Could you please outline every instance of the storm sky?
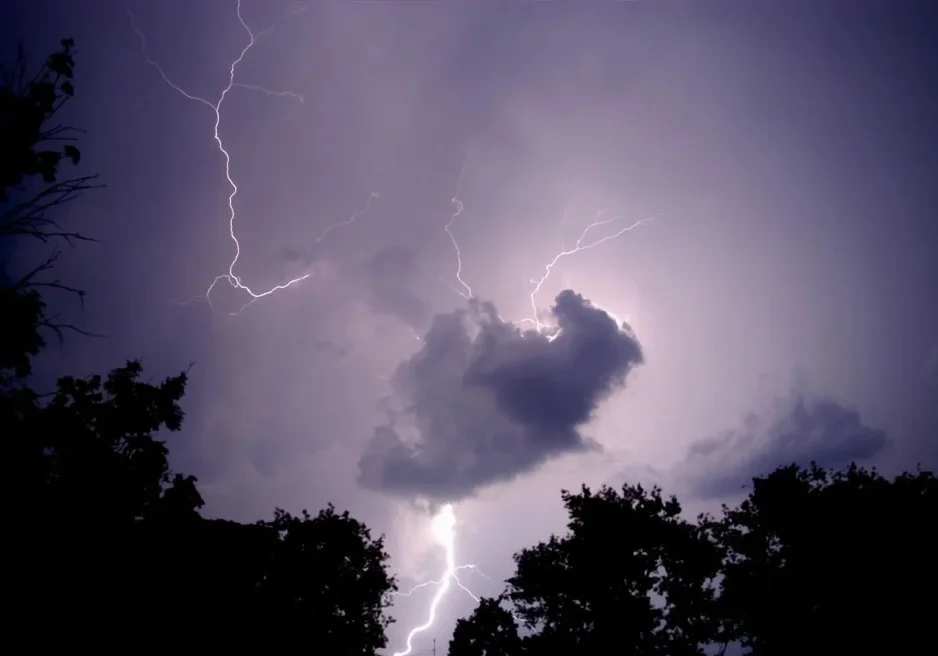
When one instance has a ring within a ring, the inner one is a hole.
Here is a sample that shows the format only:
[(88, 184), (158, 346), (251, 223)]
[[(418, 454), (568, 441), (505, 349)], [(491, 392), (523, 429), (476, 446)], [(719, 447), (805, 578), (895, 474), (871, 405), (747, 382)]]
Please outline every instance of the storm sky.
[[(258, 36), (221, 108), (219, 134), (231, 156), (241, 281), (259, 291), (308, 273), (308, 278), (229, 316), (251, 298), (221, 281), (208, 304), (196, 299), (232, 262), (225, 163), (213, 138), (214, 112), (168, 87), (147, 56), (181, 89), (214, 102), (228, 83), (229, 67), (250, 38), (236, 15), (236, 0), (74, 3), (45, 1), (5, 9), (0, 31), (8, 60), (19, 37), (38, 59), (67, 35), (76, 39), (77, 93), (66, 118), (84, 129), (82, 172), (98, 172), (106, 186), (67, 209), (67, 224), (102, 240), (66, 253), (60, 276), (89, 292), (84, 311), (64, 302), (59, 309), (105, 339), (72, 338), (40, 359), (39, 377), (104, 370), (138, 356), (154, 380), (194, 364), (183, 431), (170, 439), (172, 466), (198, 476), (209, 515), (248, 521), (270, 516), (274, 507), (319, 509), (331, 500), (385, 534), (402, 587), (438, 574), (441, 563), (427, 532), (428, 505), (456, 501), (458, 561), (476, 563), (491, 579), (467, 575), (478, 594), (495, 594), (511, 570), (511, 552), (564, 529), (560, 487), (641, 480), (660, 483), (696, 511), (741, 494), (747, 478), (793, 460), (837, 466), (855, 458), (888, 471), (938, 462), (938, 305), (938, 83), (937, 15), (908, 3), (398, 2), (243, 2), (241, 16)], [(653, 218), (594, 248), (560, 259), (535, 297), (546, 331), (533, 331), (530, 295), (556, 253), (570, 250), (594, 219), (618, 218), (591, 231), (585, 243)], [(437, 628), (414, 643), (418, 650), (447, 641), (455, 618), (471, 611), (473, 602), (451, 593)], [(428, 595), (395, 604), (389, 654), (423, 615)], [(475, 299), (466, 301), (447, 224), (460, 247), (461, 273)]]

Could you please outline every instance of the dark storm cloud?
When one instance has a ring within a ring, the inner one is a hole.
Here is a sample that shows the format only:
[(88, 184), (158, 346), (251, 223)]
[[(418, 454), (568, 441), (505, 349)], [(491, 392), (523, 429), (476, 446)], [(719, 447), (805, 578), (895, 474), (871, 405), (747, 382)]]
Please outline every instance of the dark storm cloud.
[(468, 309), (435, 317), (421, 350), (398, 367), (390, 380), (399, 409), (388, 413), (388, 422), (377, 427), (359, 462), (361, 484), (368, 488), (403, 495), (417, 495), (440, 501), (451, 501), (468, 496), (484, 485), (511, 479), (560, 454), (599, 448), (578, 430), (590, 420), (599, 403), (614, 390), (625, 385), (627, 374), (643, 361), (642, 348), (628, 325), (619, 326), (611, 316), (568, 289), (557, 296), (551, 312), (560, 333), (552, 340), (534, 331), (523, 331), (501, 320), (493, 304), (473, 301)]
[(717, 498), (736, 494), (756, 476), (767, 474), (778, 466), (794, 463), (805, 466), (813, 460), (823, 467), (838, 467), (853, 461), (867, 460), (878, 454), (887, 443), (886, 432), (865, 425), (856, 411), (831, 400), (806, 398), (804, 394), (797, 394), (779, 405), (768, 417), (750, 417), (743, 429), (718, 437), (701, 440), (690, 447), (685, 460), (679, 468), (681, 476), (699, 498)]

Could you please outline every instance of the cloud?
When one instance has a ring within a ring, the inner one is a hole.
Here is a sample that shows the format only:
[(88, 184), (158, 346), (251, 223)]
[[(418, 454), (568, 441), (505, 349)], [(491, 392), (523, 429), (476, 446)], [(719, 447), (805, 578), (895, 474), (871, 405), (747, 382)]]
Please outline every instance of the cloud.
[(423, 330), (431, 317), (428, 305), (411, 290), (412, 282), (417, 270), (416, 266), (418, 254), (416, 250), (403, 246), (391, 246), (379, 250), (364, 262), (362, 269), (366, 290), (365, 302), (376, 312), (393, 316), (415, 330)]
[(568, 289), (557, 296), (551, 311), (557, 330), (554, 338), (501, 321), (493, 304), (471, 301), (468, 309), (436, 316), (419, 352), (398, 366), (390, 379), (396, 409), (388, 410), (386, 423), (377, 426), (359, 462), (360, 483), (367, 488), (403, 496), (423, 496), (436, 501), (452, 501), (471, 495), (484, 485), (509, 480), (558, 455), (599, 448), (579, 431), (591, 418), (599, 403), (615, 390), (624, 387), (628, 373), (643, 360), (641, 346), (627, 324), (619, 325), (611, 316)]
[(865, 425), (856, 411), (831, 400), (809, 398), (799, 392), (777, 404), (775, 410), (766, 416), (750, 415), (741, 430), (698, 441), (691, 446), (684, 461), (677, 468), (677, 478), (699, 498), (720, 498), (736, 494), (756, 476), (767, 474), (779, 466), (795, 463), (806, 466), (813, 460), (823, 467), (835, 467), (871, 458), (881, 451), (888, 441), (885, 432)]
[(333, 341), (324, 339), (317, 339), (313, 344), (313, 351), (324, 354), (334, 354), (337, 359), (341, 359), (348, 355), (349, 351), (347, 347), (340, 346)]

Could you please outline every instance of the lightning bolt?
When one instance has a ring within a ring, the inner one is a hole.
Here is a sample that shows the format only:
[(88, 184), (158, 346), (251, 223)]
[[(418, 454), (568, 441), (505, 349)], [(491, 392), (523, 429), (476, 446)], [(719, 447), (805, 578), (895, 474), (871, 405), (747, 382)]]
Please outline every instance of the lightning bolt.
[(458, 243), (452, 231), (452, 227), (464, 209), (464, 204), (460, 198), (461, 185), (469, 162), (468, 155), (461, 168), (457, 180), (455, 192), (451, 200), (454, 210), (444, 228), (455, 250), (457, 265), (455, 276), (458, 281), (465, 291), (465, 293), (449, 285), (446, 281), (441, 278), (441, 281), (466, 300), (470, 300), (473, 295), (472, 289), (464, 280), (461, 276), (462, 272), (462, 264), (461, 251)]
[[(475, 601), (479, 601), (475, 594), (467, 587), (462, 584), (456, 574), (460, 571), (471, 569), (475, 571), (481, 576), (488, 579), (474, 564), (463, 564), (453, 568), (454, 579), (461, 588)], [(393, 596), (407, 597), (412, 596), (415, 591), (431, 586), (437, 586), (443, 584), (443, 578), (439, 579), (429, 580), (416, 585), (406, 592), (398, 592)]]
[(466, 586), (459, 580), (458, 572), (470, 569), (482, 574), (474, 564), (455, 565), (455, 532), (456, 518), (452, 504), (445, 504), (432, 521), (433, 534), (439, 545), (443, 548), (445, 556), (445, 567), (441, 579), (428, 581), (417, 585), (407, 592), (397, 594), (400, 596), (410, 596), (417, 590), (433, 585), (438, 587), (429, 606), (427, 620), (422, 624), (413, 628), (407, 636), (404, 651), (395, 652), (393, 656), (409, 656), (413, 650), (413, 641), (416, 636), (432, 627), (436, 619), (437, 610), (440, 603), (454, 583), (471, 597), (478, 604), (479, 598)]
[[(573, 248), (563, 248), (545, 265), (543, 274), (540, 278), (529, 280), (534, 287), (529, 296), (532, 315), (512, 322), (516, 325), (528, 323), (533, 324), (537, 332), (548, 335), (551, 339), (556, 338), (559, 333), (554, 332), (552, 327), (541, 321), (542, 312), (538, 309), (536, 297), (550, 276), (553, 269), (561, 260), (577, 253), (591, 249), (618, 238), (640, 226), (655, 221), (654, 217), (645, 218), (624, 226), (609, 234), (589, 240), (590, 233), (597, 228), (622, 221), (623, 217), (618, 215), (606, 218), (607, 210), (599, 210), (592, 222), (583, 229)], [(440, 278), (451, 290), (466, 300), (471, 300), (473, 293), (471, 288), (462, 277), (462, 264), (461, 250), (452, 230), (454, 223), (464, 210), (465, 206), (460, 197), (461, 186), (469, 160), (468, 156), (460, 170), (456, 186), (456, 191), (450, 202), (456, 207), (444, 228), (455, 250), (457, 267), (455, 277), (465, 291), (461, 291)], [(573, 200), (564, 207), (561, 223), (565, 222)]]
[(315, 241), (316, 244), (320, 243), (334, 229), (350, 225), (356, 222), (359, 217), (365, 214), (369, 211), (372, 200), (379, 198), (379, 193), (372, 192), (369, 196), (364, 209), (355, 213), (345, 220), (327, 226)]
[[(539, 313), (536, 301), (536, 297), (549, 277), (553, 268), (562, 259), (580, 252), (588, 250), (619, 237), (644, 224), (654, 221), (653, 217), (639, 220), (619, 229), (615, 232), (587, 242), (590, 232), (596, 228), (620, 221), (623, 217), (619, 216), (603, 218), (608, 210), (601, 210), (596, 215), (593, 221), (582, 231), (573, 248), (559, 251), (544, 268), (544, 273), (541, 278), (530, 280), (534, 287), (529, 297), (533, 313), (531, 317), (521, 319), (517, 323), (529, 322), (534, 324), (537, 332), (546, 332), (550, 327), (540, 321)], [(567, 207), (563, 213), (566, 215)]]
[[(235, 230), (236, 215), (235, 198), (239, 189), (231, 174), (231, 155), (225, 146), (220, 133), (221, 108), (232, 89), (236, 87), (259, 92), (270, 96), (291, 98), (302, 103), (305, 98), (297, 92), (271, 90), (264, 87), (235, 81), (236, 69), (260, 38), (275, 27), (283, 18), (304, 11), (306, 7), (302, 6), (280, 17), (271, 25), (256, 33), (248, 26), (241, 14), (242, 0), (237, 0), (236, 13), (239, 22), (247, 34), (249, 40), (229, 66), (227, 83), (215, 102), (189, 92), (172, 81), (161, 66), (150, 57), (147, 48), (147, 39), (136, 23), (135, 17), (129, 8), (125, 8), (130, 20), (131, 27), (140, 40), (140, 47), (146, 62), (154, 68), (169, 87), (187, 99), (208, 107), (214, 115), (213, 138), (224, 160), (225, 177), (230, 188), (228, 199), (228, 233), (235, 250), (227, 271), (214, 278), (204, 293), (180, 304), (185, 305), (198, 300), (206, 300), (214, 313), (215, 309), (211, 301), (211, 294), (218, 283), (224, 280), (232, 287), (247, 294), (248, 300), (237, 310), (228, 314), (237, 315), (256, 301), (293, 286), (309, 278), (311, 274), (307, 273), (261, 291), (256, 291), (243, 282), (241, 277), (234, 272), (241, 255), (242, 247)], [(317, 245), (335, 228), (352, 224), (363, 214), (369, 210), (372, 200), (379, 196), (371, 192), (364, 210), (353, 214), (350, 218), (328, 226), (315, 241)]]

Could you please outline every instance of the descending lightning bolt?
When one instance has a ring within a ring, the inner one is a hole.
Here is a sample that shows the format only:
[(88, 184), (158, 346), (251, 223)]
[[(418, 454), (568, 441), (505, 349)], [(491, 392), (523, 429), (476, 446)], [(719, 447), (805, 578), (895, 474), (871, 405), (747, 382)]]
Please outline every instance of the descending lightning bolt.
[[(167, 85), (185, 98), (203, 104), (214, 113), (213, 138), (225, 162), (225, 176), (231, 190), (228, 199), (229, 214), (228, 219), (229, 236), (235, 247), (235, 252), (226, 272), (215, 277), (204, 293), (180, 304), (187, 304), (200, 299), (206, 300), (214, 313), (210, 295), (220, 281), (225, 280), (230, 286), (247, 293), (248, 301), (237, 310), (229, 314), (236, 315), (258, 300), (288, 288), (309, 278), (311, 274), (307, 273), (262, 291), (256, 291), (242, 282), (242, 278), (234, 272), (241, 255), (241, 244), (235, 232), (236, 212), (234, 202), (239, 189), (231, 174), (231, 157), (220, 135), (221, 108), (230, 91), (236, 87), (252, 90), (272, 96), (292, 98), (302, 103), (304, 99), (302, 95), (292, 91), (278, 91), (255, 85), (235, 81), (236, 69), (261, 36), (271, 30), (279, 20), (256, 34), (247, 24), (241, 15), (241, 0), (237, 0), (236, 13), (239, 22), (248, 35), (248, 42), (229, 66), (228, 82), (214, 103), (205, 98), (190, 93), (172, 81), (160, 65), (151, 58), (148, 52), (146, 37), (138, 27), (133, 13), (126, 7), (132, 29), (140, 39), (140, 46), (146, 62), (156, 70)], [(362, 214), (368, 211), (372, 200), (379, 196), (373, 192), (369, 197), (365, 208), (348, 219), (328, 226), (314, 243), (319, 243), (334, 228), (351, 224)], [(291, 15), (304, 11), (304, 6), (286, 14)]]
[(460, 194), (462, 182), (468, 163), (468, 156), (461, 168), (457, 180), (455, 193), (451, 199), (451, 203), (455, 208), (444, 228), (455, 250), (457, 265), (455, 276), (457, 280), (462, 286), (465, 292), (460, 291), (453, 287), (449, 287), (455, 292), (467, 300), (471, 299), (473, 295), (471, 287), (465, 282), (461, 276), (462, 272), (462, 266), (461, 251), (457, 241), (452, 231), (452, 227), (464, 209), (464, 204), (460, 198)]
[[(512, 322), (517, 325), (528, 323), (533, 324), (537, 332), (551, 334), (552, 339), (557, 336), (548, 325), (540, 321), (541, 312), (539, 312), (536, 300), (537, 295), (550, 276), (552, 270), (561, 260), (574, 254), (594, 248), (619, 237), (644, 224), (654, 221), (654, 217), (645, 218), (620, 228), (614, 232), (588, 241), (589, 234), (597, 228), (621, 221), (623, 217), (619, 216), (605, 217), (608, 210), (601, 210), (596, 215), (592, 223), (586, 226), (571, 249), (562, 248), (545, 266), (543, 275), (538, 279), (529, 280), (535, 286), (529, 295), (532, 315)], [(461, 291), (450, 285), (440, 278), (450, 289), (466, 300), (471, 300), (473, 296), (472, 289), (461, 276), (462, 272), (461, 250), (452, 230), (453, 225), (462, 212), (465, 206), (460, 197), (460, 191), (469, 158), (461, 167), (456, 186), (456, 192), (450, 201), (456, 208), (444, 228), (455, 250), (457, 266), (455, 276), (466, 292)], [(573, 200), (564, 207), (561, 223), (564, 223)]]
[(445, 504), (432, 521), (432, 531), (439, 545), (443, 547), (445, 556), (445, 568), (441, 579), (424, 582), (404, 593), (399, 593), (399, 596), (409, 596), (419, 589), (432, 585), (437, 586), (437, 590), (430, 603), (427, 620), (422, 624), (413, 628), (407, 636), (404, 650), (397, 652), (392, 656), (409, 656), (413, 650), (413, 641), (416, 636), (432, 627), (436, 619), (437, 608), (453, 583), (467, 593), (475, 602), (479, 603), (479, 598), (466, 586), (459, 579), (458, 572), (467, 569), (471, 569), (481, 574), (476, 566), (469, 564), (456, 566), (455, 561), (455, 532), (456, 518), (452, 504)]

